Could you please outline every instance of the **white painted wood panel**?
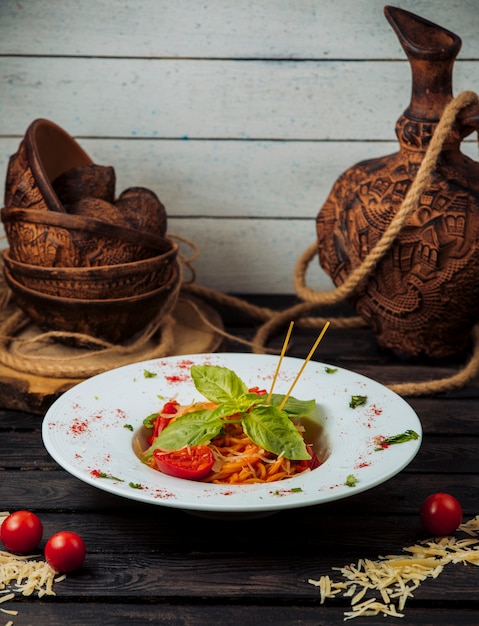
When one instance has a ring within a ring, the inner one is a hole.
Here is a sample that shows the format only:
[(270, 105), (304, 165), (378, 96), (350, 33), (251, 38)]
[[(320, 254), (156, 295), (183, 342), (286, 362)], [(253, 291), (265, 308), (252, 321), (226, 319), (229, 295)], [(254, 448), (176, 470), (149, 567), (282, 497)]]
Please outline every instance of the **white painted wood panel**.
[[(34, 57), (7, 57), (2, 60), (0, 80), (5, 87), (0, 90), (0, 135), (22, 135), (32, 118), (46, 117), (55, 121), (75, 136), (178, 138), (346, 140), (387, 140), (394, 137), (394, 122), (410, 102), (410, 70), (407, 62), (335, 62), (313, 61), (300, 62), (254, 61), (102, 59), (69, 59)], [(454, 79), (456, 93), (479, 86), (479, 63), (465, 61), (457, 64)]]
[[(300, 254), (315, 238), (315, 217), (337, 177), (349, 166), (361, 160), (396, 151), (394, 122), (410, 101), (410, 69), (403, 52), (383, 14), (384, 3), (377, 0), (204, 0), (0, 0), (0, 179), (27, 126), (37, 117), (48, 117), (74, 135), (96, 162), (115, 166), (118, 191), (137, 184), (156, 191), (168, 210), (170, 231), (192, 240), (201, 252), (196, 264), (198, 281), (207, 286), (234, 293), (292, 293), (294, 265)], [(454, 71), (455, 94), (465, 89), (479, 90), (479, 13), (476, 0), (399, 0), (396, 4), (450, 28), (463, 38), (463, 47)], [(331, 288), (330, 280), (314, 262), (310, 274), (315, 288)], [(477, 147), (472, 140), (463, 147), (468, 155), (477, 158)]]
[[(224, 219), (174, 219), (170, 220), (170, 231), (195, 242), (201, 255), (194, 263), (197, 274), (197, 283), (230, 293), (262, 293), (281, 294), (294, 293), (293, 279), (295, 263), (307, 247), (315, 241), (315, 219), (306, 220)], [(316, 257), (312, 262), (307, 277), (307, 283), (314, 289), (328, 290), (332, 288), (332, 282), (319, 267)], [(188, 253), (191, 249), (185, 246), (183, 250)]]
[[(402, 51), (383, 14), (384, 0), (225, 0), (201, 2), (197, 0), (19, 0), (1, 0), (0, 5), (0, 54), (141, 57), (312, 59), (381, 59), (402, 58)], [(463, 38), (462, 58), (479, 58), (479, 19), (477, 0), (402, 0), (389, 3), (412, 11), (451, 29)]]

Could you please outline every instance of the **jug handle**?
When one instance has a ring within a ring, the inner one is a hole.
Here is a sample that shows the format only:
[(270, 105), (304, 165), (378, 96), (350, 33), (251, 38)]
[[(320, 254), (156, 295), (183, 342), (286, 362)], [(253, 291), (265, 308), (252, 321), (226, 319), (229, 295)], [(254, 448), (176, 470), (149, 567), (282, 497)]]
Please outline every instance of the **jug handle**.
[(461, 138), (464, 138), (474, 132), (479, 132), (479, 102), (475, 102), (464, 108), (457, 116), (457, 126), (459, 130)]

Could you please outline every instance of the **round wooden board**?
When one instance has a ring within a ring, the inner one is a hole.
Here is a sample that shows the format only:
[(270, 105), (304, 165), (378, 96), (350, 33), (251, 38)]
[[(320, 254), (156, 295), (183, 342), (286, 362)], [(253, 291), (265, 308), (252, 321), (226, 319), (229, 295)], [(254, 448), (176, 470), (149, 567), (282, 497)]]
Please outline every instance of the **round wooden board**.
[[(42, 376), (17, 370), (0, 363), (0, 408), (25, 411), (37, 414), (44, 414), (51, 404), (65, 391), (83, 380), (82, 378), (74, 379)], [(190, 296), (182, 296), (178, 301), (172, 314), (175, 322), (173, 331), (174, 339), (174, 345), (170, 355), (196, 354), (214, 352), (219, 348), (222, 342), (222, 337), (220, 333), (213, 330), (197, 315), (192, 315), (192, 303), (205, 319), (215, 328), (222, 331), (223, 325), (221, 318), (217, 312), (205, 303)], [(18, 337), (30, 337), (41, 332), (38, 328), (32, 325), (21, 332)], [(76, 349), (59, 345), (56, 351), (64, 351), (66, 357)], [(132, 361), (142, 360), (137, 356)]]

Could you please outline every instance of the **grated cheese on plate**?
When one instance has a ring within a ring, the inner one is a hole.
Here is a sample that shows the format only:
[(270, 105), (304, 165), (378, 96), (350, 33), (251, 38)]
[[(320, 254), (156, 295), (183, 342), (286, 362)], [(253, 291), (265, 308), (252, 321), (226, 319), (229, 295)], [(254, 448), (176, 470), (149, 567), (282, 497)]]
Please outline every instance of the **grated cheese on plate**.
[[(381, 556), (376, 560), (360, 559), (357, 564), (350, 564), (340, 568), (332, 568), (341, 573), (342, 581), (333, 581), (329, 575), (322, 575), (319, 580), (308, 579), (309, 583), (319, 588), (320, 601), (323, 605), (328, 598), (333, 598), (339, 594), (351, 598), (351, 610), (344, 613), (344, 621), (362, 616), (374, 616), (379, 615), (397, 617), (404, 617), (403, 611), (408, 599), (413, 597), (413, 593), (426, 578), (437, 578), (447, 564), (456, 563), (479, 565), (479, 515), (468, 522), (459, 526), (459, 530), (469, 535), (470, 539), (458, 539), (453, 536), (430, 539), (403, 549), (406, 554)], [(366, 594), (379, 593), (380, 599), (373, 597), (364, 600)]]

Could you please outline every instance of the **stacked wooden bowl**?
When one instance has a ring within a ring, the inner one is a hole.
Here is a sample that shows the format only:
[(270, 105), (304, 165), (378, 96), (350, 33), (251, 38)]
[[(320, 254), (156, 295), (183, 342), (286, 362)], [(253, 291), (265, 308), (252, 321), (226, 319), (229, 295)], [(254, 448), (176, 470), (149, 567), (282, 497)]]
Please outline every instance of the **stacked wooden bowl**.
[(129, 188), (115, 199), (115, 173), (113, 168), (96, 165), (71, 136), (51, 121), (38, 119), (29, 126), (16, 154), (10, 158), (6, 179), (5, 204), (1, 214), (9, 247), (3, 254), (5, 280), (17, 304), (40, 328), (88, 335), (118, 344), (130, 339), (166, 310), (170, 310), (177, 293), (180, 276), (178, 261), (178, 245), (167, 236), (167, 215), (164, 206), (153, 192), (141, 187)]

